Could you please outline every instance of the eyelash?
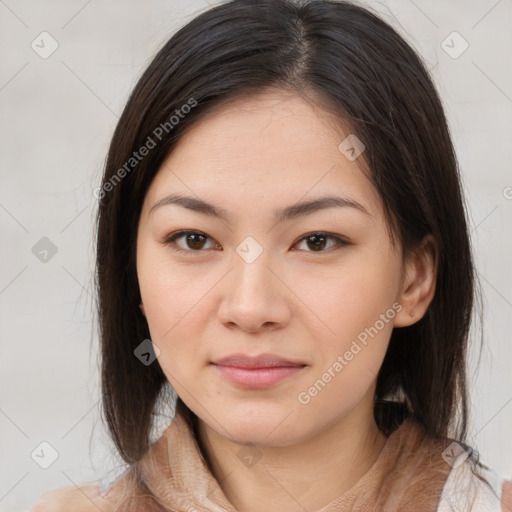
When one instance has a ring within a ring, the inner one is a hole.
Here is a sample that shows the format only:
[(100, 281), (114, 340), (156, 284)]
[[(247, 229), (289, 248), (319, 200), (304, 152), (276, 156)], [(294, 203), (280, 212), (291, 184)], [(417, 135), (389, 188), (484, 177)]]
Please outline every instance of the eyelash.
[[(164, 244), (169, 246), (172, 250), (181, 252), (196, 253), (205, 252), (205, 249), (194, 250), (192, 249), (182, 249), (176, 245), (176, 240), (186, 235), (195, 234), (203, 236), (210, 240), (212, 240), (206, 233), (194, 230), (182, 230), (172, 234), (165, 239)], [(320, 251), (305, 251), (314, 254), (326, 253), (331, 249), (338, 249), (344, 246), (352, 245), (349, 242), (337, 235), (319, 231), (320, 232), (310, 232), (299, 239), (294, 245), (310, 237), (315, 235), (336, 241), (336, 245)]]

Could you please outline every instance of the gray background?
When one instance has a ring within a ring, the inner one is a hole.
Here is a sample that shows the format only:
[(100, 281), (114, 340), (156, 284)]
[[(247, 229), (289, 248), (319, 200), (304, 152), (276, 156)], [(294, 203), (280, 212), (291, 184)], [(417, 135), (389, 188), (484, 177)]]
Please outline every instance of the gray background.
[[(0, 511), (27, 510), (43, 493), (52, 489), (99, 479), (119, 464), (99, 419), (98, 347), (92, 287), (94, 261), (92, 232), (96, 203), (91, 191), (98, 186), (108, 143), (129, 92), (155, 52), (178, 27), (209, 6), (204, 0), (174, 1), (0, 1), (0, 233)], [(475, 372), (478, 350), (471, 352), (471, 395), (474, 408), (470, 444), (477, 448), (484, 462), (506, 477), (512, 473), (512, 354), (509, 322), (512, 311), (512, 124), (512, 2), (508, 0), (449, 1), (399, 0), (371, 3), (424, 56), (443, 98), (459, 158), (470, 215), (473, 242), (485, 301), (485, 346), (479, 372)], [(30, 455), (38, 447), (47, 458), (50, 451), (39, 446), (45, 440), (58, 452), (58, 457), (48, 469), (41, 468)], [(30, 46), (34, 40), (39, 52), (50, 50), (52, 41), (41, 33), (46, 30), (58, 44), (58, 49), (45, 59)], [(58, 252), (39, 253), (50, 246), (41, 238), (47, 237)], [(470, 47), (456, 58), (466, 44)]]

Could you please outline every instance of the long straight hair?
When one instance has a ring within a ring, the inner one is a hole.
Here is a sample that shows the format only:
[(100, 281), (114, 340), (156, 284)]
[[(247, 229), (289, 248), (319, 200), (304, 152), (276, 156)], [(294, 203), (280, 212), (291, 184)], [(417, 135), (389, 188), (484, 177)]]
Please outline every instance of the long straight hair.
[[(439, 250), (435, 295), (423, 319), (408, 327), (394, 329), (377, 381), (376, 399), (400, 402), (406, 414), (421, 424), (430, 436), (455, 438), (464, 444), (468, 429), (467, 351), (475, 292), (475, 274), (457, 161), (442, 105), (426, 66), (408, 43), (386, 22), (366, 8), (345, 1), (233, 0), (206, 10), (177, 31), (157, 53), (134, 88), (113, 135), (103, 176), (97, 221), (97, 284), (99, 303), (103, 413), (117, 450), (126, 463), (134, 466), (148, 450), (153, 414), (166, 378), (157, 360), (147, 367), (133, 354), (137, 346), (150, 336), (147, 323), (139, 310), (140, 297), (136, 269), (136, 234), (144, 196), (157, 171), (182, 135), (207, 113), (230, 101), (274, 88), (292, 90), (328, 109), (366, 145), (363, 158), (370, 178), (382, 200), (391, 234), (407, 255), (427, 235), (433, 236)], [(380, 429), (388, 432), (396, 421), (384, 413), (375, 416)], [(152, 145), (146, 157), (134, 160), (134, 151)]]

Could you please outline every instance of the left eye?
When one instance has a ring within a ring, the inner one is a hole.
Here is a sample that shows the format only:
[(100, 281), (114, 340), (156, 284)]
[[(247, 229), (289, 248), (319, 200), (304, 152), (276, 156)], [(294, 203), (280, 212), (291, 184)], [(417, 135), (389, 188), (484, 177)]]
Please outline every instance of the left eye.
[(301, 238), (299, 241), (300, 242), (304, 241), (308, 247), (312, 247), (315, 248), (311, 251), (306, 252), (325, 252), (328, 239), (333, 243), (327, 248), (338, 247), (348, 245), (348, 243), (340, 237), (336, 235), (332, 235), (325, 233), (320, 232), (316, 233), (309, 234)]
[[(173, 250), (192, 252), (201, 252), (205, 247), (205, 242), (212, 239), (206, 234), (200, 231), (188, 230), (183, 230), (170, 235), (165, 241), (165, 245), (171, 245)], [(301, 242), (306, 243), (308, 247), (314, 249), (306, 252), (325, 252), (329, 239), (332, 243), (326, 249), (331, 249), (332, 247), (349, 245), (350, 244), (339, 236), (321, 232), (316, 232), (303, 236), (295, 245)], [(220, 246), (212, 241), (214, 248), (221, 249)], [(184, 244), (177, 243), (179, 239), (184, 239)]]

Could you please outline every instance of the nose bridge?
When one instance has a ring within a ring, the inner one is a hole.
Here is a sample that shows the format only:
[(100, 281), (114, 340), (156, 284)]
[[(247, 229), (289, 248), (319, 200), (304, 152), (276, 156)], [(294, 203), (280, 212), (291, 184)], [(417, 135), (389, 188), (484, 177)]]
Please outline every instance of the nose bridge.
[(271, 268), (274, 262), (273, 255), (252, 237), (247, 237), (236, 248), (232, 256), (232, 269), (219, 311), (221, 321), (225, 323), (234, 323), (247, 330), (255, 331), (265, 324), (281, 325), (287, 321), (290, 313), (286, 298), (282, 293), (286, 290), (280, 286), (275, 275), (276, 271)]
[[(270, 291), (274, 288), (272, 281), (274, 275), (269, 269), (271, 262), (271, 255), (269, 250), (264, 248), (254, 237), (248, 235), (236, 248), (233, 256), (234, 272), (234, 282), (238, 295), (244, 296), (254, 294), (260, 295), (262, 293)], [(258, 297), (260, 301), (263, 297)]]

